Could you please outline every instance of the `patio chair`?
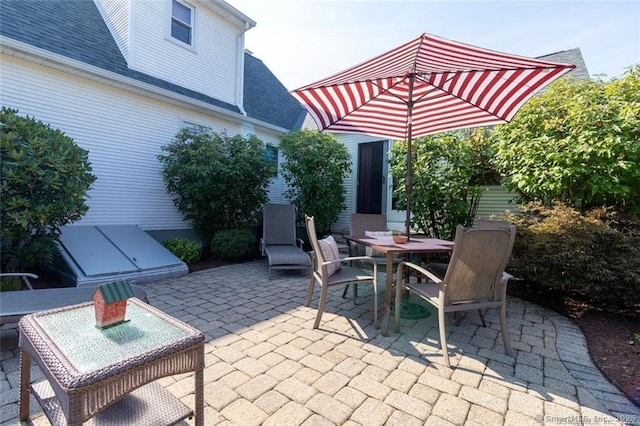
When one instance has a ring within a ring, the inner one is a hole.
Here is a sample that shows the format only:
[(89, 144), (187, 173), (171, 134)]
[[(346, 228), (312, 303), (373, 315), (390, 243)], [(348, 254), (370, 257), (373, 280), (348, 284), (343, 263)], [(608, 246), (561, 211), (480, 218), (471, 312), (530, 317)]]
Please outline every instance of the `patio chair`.
[[(360, 238), (367, 236), (373, 236), (372, 233), (378, 236), (385, 235), (391, 235), (390, 230), (388, 232), (386, 214), (374, 214), (352, 213), (350, 216), (350, 221), (349, 236)], [(350, 256), (360, 256), (364, 255), (372, 257), (375, 257), (373, 252), (371, 250), (353, 242), (348, 242)]]
[(263, 235), (261, 239), (261, 249), (262, 255), (268, 257), (269, 273), (269, 281), (271, 278), (271, 273), (273, 269), (297, 269), (310, 271), (311, 267), (310, 257), (303, 249), (303, 241), (296, 236), (296, 209), (294, 205), (288, 204), (282, 204), (266, 203), (263, 209)]
[[(398, 267), (396, 290), (394, 329), (398, 329), (399, 325), (402, 295), (404, 290), (417, 295), (438, 309), (439, 330), (442, 352), (446, 366), (450, 368), (446, 337), (445, 314), (449, 312), (459, 312), (492, 308), (499, 308), (502, 335), (506, 353), (513, 357), (513, 351), (509, 342), (506, 320), (506, 293), (508, 274), (503, 274), (511, 254), (515, 237), (516, 227), (510, 224), (508, 228), (490, 227), (463, 228), (460, 224), (456, 230), (455, 242), (450, 262), (443, 277), (437, 275), (431, 271), (409, 262), (401, 262)], [(429, 278), (427, 282), (403, 282), (405, 268)]]
[[(387, 229), (387, 218), (385, 214), (376, 214), (352, 213), (350, 216), (349, 236), (360, 238), (368, 236), (375, 236), (390, 235), (393, 233)], [(349, 252), (349, 256), (368, 256), (375, 259), (379, 267), (386, 268), (386, 260), (384, 255), (356, 243), (348, 241)], [(343, 292), (343, 298), (346, 297), (349, 287), (353, 287), (354, 293), (354, 297), (357, 297), (357, 283), (346, 287)], [(394, 257), (394, 265), (403, 259)]]
[(17, 279), (21, 279), (28, 290), (34, 290), (30, 280), (33, 279), (38, 279), (38, 275), (30, 273), (18, 272), (4, 273), (0, 273), (0, 278), (5, 277), (10, 278), (12, 277)]
[[(305, 215), (305, 219), (308, 236), (313, 248), (313, 269), (305, 302), (305, 306), (309, 306), (312, 298), (316, 281), (320, 286), (320, 295), (316, 317), (313, 328), (318, 329), (324, 310), (329, 287), (354, 283), (373, 283), (374, 311), (374, 324), (377, 328), (378, 321), (377, 316), (378, 309), (377, 288), (377, 265), (374, 259), (368, 256), (360, 256), (340, 258), (338, 247), (331, 235), (319, 241), (316, 232), (314, 218)], [(361, 261), (370, 263), (373, 269), (373, 274), (366, 273), (359, 268), (342, 264), (353, 261)]]

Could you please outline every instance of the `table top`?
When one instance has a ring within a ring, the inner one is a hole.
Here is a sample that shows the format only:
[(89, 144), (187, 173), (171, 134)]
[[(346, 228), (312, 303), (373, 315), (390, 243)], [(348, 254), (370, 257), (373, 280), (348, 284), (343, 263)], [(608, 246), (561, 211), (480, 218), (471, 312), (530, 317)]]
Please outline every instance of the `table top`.
[(413, 236), (408, 242), (401, 244), (395, 243), (392, 236), (362, 237), (357, 237), (345, 236), (345, 239), (367, 246), (384, 253), (405, 253), (409, 252), (414, 253), (443, 252), (452, 251), (454, 243), (450, 241), (441, 239), (417, 237)]
[(204, 341), (204, 335), (198, 330), (173, 318), (137, 299), (127, 299), (126, 322), (106, 329), (97, 328), (95, 324), (94, 307), (91, 302), (33, 314), (23, 317), (19, 324), (22, 338), (27, 338), (59, 381), (66, 387), (80, 387), (102, 376), (109, 376), (144, 363), (155, 357), (167, 355)]

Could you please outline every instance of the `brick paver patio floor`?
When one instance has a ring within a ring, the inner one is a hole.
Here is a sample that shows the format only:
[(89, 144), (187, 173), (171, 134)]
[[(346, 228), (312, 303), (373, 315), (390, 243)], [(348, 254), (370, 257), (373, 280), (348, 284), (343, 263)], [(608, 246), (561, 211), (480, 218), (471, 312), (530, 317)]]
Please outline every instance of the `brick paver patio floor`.
[[(384, 337), (373, 325), (371, 286), (359, 286), (357, 306), (351, 297), (342, 299), (342, 288), (331, 289), (320, 328), (312, 331), (318, 288), (311, 307), (302, 307), (309, 278), (297, 271), (276, 271), (269, 282), (266, 261), (257, 261), (196, 272), (183, 277), (145, 284), (151, 304), (203, 331), (207, 335), (205, 381), (205, 425), (428, 425), (640, 424), (640, 410), (600, 373), (589, 357), (584, 336), (573, 322), (544, 308), (513, 298), (509, 298), (508, 323), (516, 358), (504, 355), (497, 312), (489, 311), (485, 316), (488, 328), (481, 327), (477, 314), (470, 312), (458, 327), (448, 322), (452, 369), (443, 366), (439, 345), (436, 315), (416, 320), (403, 319), (400, 332)], [(12, 325), (1, 328), (0, 387), (0, 425), (18, 425), (18, 370), (17, 329)], [(193, 405), (193, 375), (166, 377), (159, 382), (189, 405)], [(33, 425), (50, 424), (34, 399), (31, 404)], [(380, 274), (380, 292), (384, 294), (384, 274)], [(36, 366), (32, 372), (35, 379), (43, 377)]]

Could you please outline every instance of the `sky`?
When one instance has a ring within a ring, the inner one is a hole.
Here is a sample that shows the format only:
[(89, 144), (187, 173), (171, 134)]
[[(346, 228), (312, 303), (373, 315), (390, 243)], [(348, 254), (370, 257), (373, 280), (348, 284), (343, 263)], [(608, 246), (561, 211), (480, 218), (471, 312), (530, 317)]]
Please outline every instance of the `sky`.
[(398, 46), (425, 33), (488, 49), (529, 57), (536, 57), (580, 47), (588, 72), (605, 80), (621, 77), (626, 67), (640, 62), (640, 0), (567, 1), (545, 0), (532, 1), (510, 0), (499, 1), (473, 0), (461, 1), (401, 0), (225, 0), (232, 6), (256, 22), (256, 26), (245, 34), (245, 48), (249, 50), (269, 68), (289, 91), (329, 76)]

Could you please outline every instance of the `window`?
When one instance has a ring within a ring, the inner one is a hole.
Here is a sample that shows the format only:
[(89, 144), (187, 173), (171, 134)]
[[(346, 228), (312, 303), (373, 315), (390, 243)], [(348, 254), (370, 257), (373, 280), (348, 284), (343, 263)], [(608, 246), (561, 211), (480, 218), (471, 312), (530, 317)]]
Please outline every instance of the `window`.
[(278, 152), (277, 148), (271, 145), (266, 145), (263, 154), (263, 159), (270, 163), (271, 163), (273, 172), (273, 177), (277, 177), (278, 173)]
[(184, 43), (190, 46), (193, 46), (193, 26), (194, 8), (177, 0), (172, 0), (171, 19), (171, 37)]
[(194, 134), (206, 134), (212, 132), (212, 131), (211, 127), (204, 125), (191, 122), (183, 120), (182, 123), (182, 128), (191, 130)]

